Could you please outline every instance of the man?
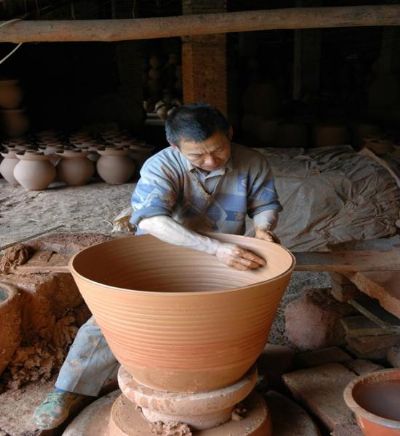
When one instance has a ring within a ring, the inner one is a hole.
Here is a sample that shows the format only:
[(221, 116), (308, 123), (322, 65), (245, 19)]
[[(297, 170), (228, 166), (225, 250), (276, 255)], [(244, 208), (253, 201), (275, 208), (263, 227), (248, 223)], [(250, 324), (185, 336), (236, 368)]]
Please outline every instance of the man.
[[(166, 135), (170, 146), (146, 161), (141, 171), (141, 175), (132, 198), (132, 213), (131, 224), (137, 228), (136, 234), (149, 233), (164, 241), (209, 253), (227, 265), (240, 270), (255, 269), (264, 265), (266, 261), (253, 253), (234, 244), (222, 243), (204, 234), (211, 231), (234, 234), (244, 234), (246, 214), (254, 220), (254, 237), (274, 242), (276, 238), (272, 232), (277, 220), (278, 213), (281, 209), (268, 163), (262, 155), (248, 148), (231, 143), (232, 130), (226, 119), (217, 109), (205, 104), (193, 104), (180, 107), (173, 112), (166, 121)], [(92, 317), (79, 331), (62, 367), (54, 390), (36, 411), (34, 417), (37, 425), (43, 429), (51, 429), (60, 425), (69, 415), (73, 409), (81, 404), (89, 396), (97, 396), (104, 383), (117, 367), (117, 363)]]

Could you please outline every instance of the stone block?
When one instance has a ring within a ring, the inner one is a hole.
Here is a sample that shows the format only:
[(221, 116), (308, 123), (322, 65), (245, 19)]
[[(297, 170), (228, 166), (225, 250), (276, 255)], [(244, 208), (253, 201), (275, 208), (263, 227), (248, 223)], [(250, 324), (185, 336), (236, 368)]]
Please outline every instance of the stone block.
[(264, 397), (271, 415), (272, 423), (272, 434), (279, 436), (319, 436), (320, 433), (314, 421), (306, 411), (296, 403), (280, 393), (273, 391), (269, 391)]
[(350, 337), (346, 337), (346, 347), (351, 352), (360, 358), (369, 359), (382, 359), (386, 358), (387, 353), (390, 348), (395, 345), (400, 344), (400, 335), (396, 334), (391, 335), (371, 336)]
[(399, 329), (389, 326), (391, 325), (383, 326), (379, 325), (374, 322), (366, 317), (362, 315), (357, 315), (341, 319), (341, 323), (348, 337), (373, 336), (377, 336), (391, 334), (396, 333)]
[(366, 374), (380, 370), (385, 368), (383, 366), (375, 363), (368, 360), (360, 359), (355, 359), (343, 363), (349, 369), (358, 375), (362, 375)]
[(322, 421), (328, 429), (332, 431), (337, 425), (353, 424), (354, 420), (351, 412), (346, 405), (343, 398), (343, 392), (348, 383), (354, 379), (356, 375), (341, 364), (333, 363), (310, 368), (294, 371), (283, 376), (284, 381), (294, 397), (300, 401)]
[(343, 328), (340, 324), (340, 319), (353, 313), (353, 310), (349, 305), (338, 302), (331, 297), (329, 293), (329, 289), (312, 289), (306, 291), (301, 297), (289, 303), (285, 309), (285, 330), (289, 341), (301, 350), (310, 350), (323, 348), (342, 344), (344, 339), (344, 333)]
[(296, 354), (294, 359), (294, 363), (296, 368), (307, 368), (321, 365), (329, 363), (342, 363), (353, 359), (351, 356), (339, 347), (330, 347), (322, 349), (309, 351)]

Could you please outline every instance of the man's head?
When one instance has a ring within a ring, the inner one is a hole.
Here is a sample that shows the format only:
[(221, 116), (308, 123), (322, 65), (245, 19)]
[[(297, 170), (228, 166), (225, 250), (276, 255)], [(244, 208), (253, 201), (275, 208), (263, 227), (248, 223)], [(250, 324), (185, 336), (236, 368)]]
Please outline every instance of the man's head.
[(228, 122), (221, 112), (209, 105), (205, 104), (192, 104), (179, 107), (167, 118), (165, 126), (166, 134), (167, 139), (171, 146), (176, 147), (193, 165), (206, 171), (212, 171), (222, 167), (226, 164), (230, 157), (230, 141), (232, 137), (232, 130)]

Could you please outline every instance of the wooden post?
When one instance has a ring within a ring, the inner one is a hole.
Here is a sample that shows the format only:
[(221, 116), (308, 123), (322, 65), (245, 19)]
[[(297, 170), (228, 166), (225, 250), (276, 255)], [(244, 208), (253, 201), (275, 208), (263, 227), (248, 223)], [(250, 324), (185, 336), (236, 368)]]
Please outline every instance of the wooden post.
[(299, 29), (376, 26), (400, 26), (400, 5), (369, 5), (363, 6), (305, 8), (297, 8), (191, 15), (172, 17), (136, 19), (112, 20), (28, 21), (21, 21), (3, 25), (6, 22), (0, 22), (0, 42), (22, 43), (27, 42), (65, 42), (96, 41), (111, 42), (116, 41), (175, 37), (187, 35), (199, 35), (222, 34), (230, 32), (240, 32), (285, 29)]
[[(209, 103), (216, 107), (226, 114), (227, 112), (227, 74), (226, 51), (226, 35), (220, 35), (188, 36), (182, 38), (182, 56), (183, 98), (185, 103), (202, 101)], [(225, 0), (213, 1), (183, 0), (183, 10), (184, 14), (190, 14), (207, 11), (212, 12), (226, 10)]]

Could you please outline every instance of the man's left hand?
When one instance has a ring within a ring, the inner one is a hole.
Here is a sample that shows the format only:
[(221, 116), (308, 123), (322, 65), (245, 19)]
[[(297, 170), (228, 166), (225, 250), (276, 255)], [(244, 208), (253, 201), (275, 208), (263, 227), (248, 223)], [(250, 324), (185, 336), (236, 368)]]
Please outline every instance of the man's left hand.
[(255, 238), (263, 240), (280, 244), (280, 240), (279, 239), (271, 230), (261, 229), (256, 229), (255, 234)]

